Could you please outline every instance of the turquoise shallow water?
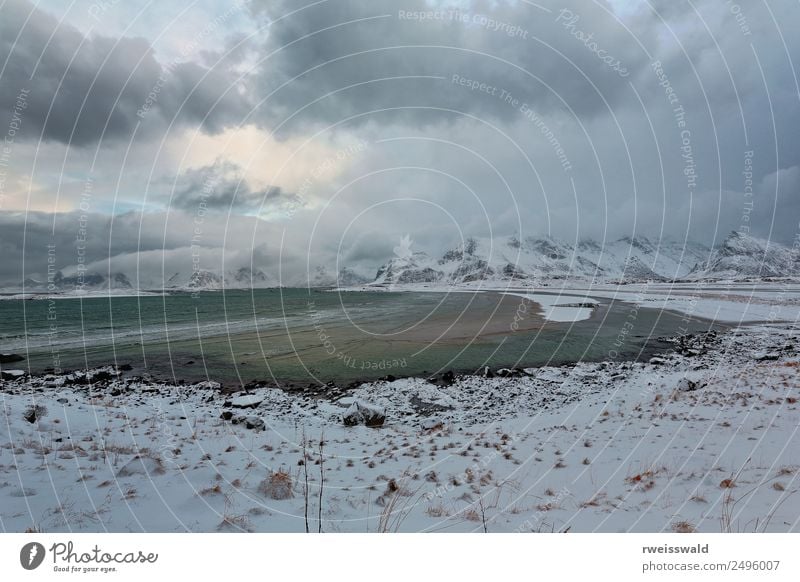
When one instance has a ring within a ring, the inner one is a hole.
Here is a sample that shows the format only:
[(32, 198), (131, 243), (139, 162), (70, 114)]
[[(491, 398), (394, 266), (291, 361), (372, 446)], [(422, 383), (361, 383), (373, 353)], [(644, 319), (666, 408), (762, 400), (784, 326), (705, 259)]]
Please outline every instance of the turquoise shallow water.
[[(67, 370), (112, 363), (133, 365), (134, 370), (167, 379), (188, 381), (209, 378), (232, 384), (271, 379), (294, 383), (345, 382), (382, 377), (432, 374), (446, 370), (473, 371), (485, 366), (534, 366), (577, 361), (645, 357), (666, 346), (653, 339), (687, 329), (680, 315), (641, 308), (631, 320), (632, 306), (604, 300), (589, 320), (570, 324), (543, 322), (530, 305), (524, 309), (524, 323), (514, 332), (511, 324), (522, 300), (493, 293), (340, 293), (303, 289), (268, 289), (159, 296), (46, 300), (0, 300), (0, 351), (27, 355), (26, 365), (33, 373), (55, 368)], [(709, 329), (707, 322), (693, 321), (687, 327), (692, 330)], [(634, 325), (621, 337), (620, 332), (630, 320)]]

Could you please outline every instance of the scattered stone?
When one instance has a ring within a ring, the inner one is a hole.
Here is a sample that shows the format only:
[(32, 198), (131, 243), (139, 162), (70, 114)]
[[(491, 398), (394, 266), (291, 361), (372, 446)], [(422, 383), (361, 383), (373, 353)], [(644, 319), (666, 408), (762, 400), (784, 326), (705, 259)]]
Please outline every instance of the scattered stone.
[(684, 377), (679, 380), (677, 387), (677, 390), (681, 392), (689, 392), (697, 390), (705, 386), (705, 382), (701, 384), (698, 380), (697, 382), (685, 377)]
[(774, 361), (780, 359), (780, 354), (773, 352), (758, 352), (754, 354), (753, 358), (758, 361)]
[(385, 408), (355, 400), (343, 415), (342, 419), (345, 426), (351, 426), (364, 425), (370, 427), (382, 427), (386, 418)]
[(220, 416), (221, 419), (225, 421), (231, 421), (233, 417), (233, 413), (230, 411), (223, 411), (221, 415)]
[(247, 429), (260, 431), (265, 429), (265, 423), (262, 418), (253, 416), (249, 416), (244, 419), (245, 425)]
[(650, 358), (649, 363), (653, 365), (663, 365), (667, 363), (665, 359), (660, 357), (654, 357)]
[(514, 369), (506, 368), (502, 368), (496, 371), (496, 375), (500, 377), (509, 378), (516, 378), (525, 376), (529, 376), (525, 371), (519, 368), (512, 368)]
[(219, 382), (209, 381), (204, 381), (196, 384), (195, 386), (199, 389), (205, 389), (218, 390), (221, 388), (221, 384)]

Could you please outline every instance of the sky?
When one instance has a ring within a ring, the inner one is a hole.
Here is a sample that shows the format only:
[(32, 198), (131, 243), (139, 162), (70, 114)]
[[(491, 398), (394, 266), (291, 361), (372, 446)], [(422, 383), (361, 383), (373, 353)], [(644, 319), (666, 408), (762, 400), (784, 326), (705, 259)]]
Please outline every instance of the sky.
[(0, 234), (0, 285), (46, 277), (50, 264), (67, 275), (81, 269), (102, 273), (123, 272), (141, 286), (160, 286), (170, 275), (200, 268), (222, 273), (243, 267), (263, 270), (275, 283), (300, 284), (323, 266), (333, 272), (345, 265), (369, 277), (407, 235), (416, 249), (436, 255), (468, 238), (553, 237), (572, 242), (590, 237), (602, 243), (627, 236), (716, 244), (734, 229), (789, 245), (797, 238), (800, 218), (800, 87), (795, 63), (800, 62), (800, 41), (792, 28), (800, 19), (800, 5), (790, 0), (735, 2), (724, 0), (567, 1), (487, 0), (276, 0), (169, 2), (6, 0), (0, 2)]

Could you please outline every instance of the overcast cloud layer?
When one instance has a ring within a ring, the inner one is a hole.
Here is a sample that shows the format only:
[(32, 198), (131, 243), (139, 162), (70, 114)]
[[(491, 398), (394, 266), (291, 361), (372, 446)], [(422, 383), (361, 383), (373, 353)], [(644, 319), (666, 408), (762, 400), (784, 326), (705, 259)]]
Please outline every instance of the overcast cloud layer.
[(800, 217), (800, 93), (796, 63), (800, 63), (800, 41), (792, 28), (800, 19), (800, 5), (790, 0), (733, 3), (716, 1), (577, 2), (370, 0), (202, 2), (183, 8), (79, 1), (67, 9), (57, 3), (9, 0), (0, 7), (0, 250), (0, 283), (12, 284), (46, 275), (48, 250), (54, 247), (58, 270), (74, 272), (80, 255), (93, 271), (134, 273), (142, 286), (157, 285), (174, 272), (190, 272), (199, 248), (201, 267), (217, 271), (249, 266), (260, 268), (274, 281), (300, 282), (319, 265), (346, 264), (365, 274), (373, 273), (406, 233), (420, 250), (438, 253), (467, 237), (544, 236), (609, 240), (631, 235), (715, 243), (735, 229), (788, 244), (797, 236)]

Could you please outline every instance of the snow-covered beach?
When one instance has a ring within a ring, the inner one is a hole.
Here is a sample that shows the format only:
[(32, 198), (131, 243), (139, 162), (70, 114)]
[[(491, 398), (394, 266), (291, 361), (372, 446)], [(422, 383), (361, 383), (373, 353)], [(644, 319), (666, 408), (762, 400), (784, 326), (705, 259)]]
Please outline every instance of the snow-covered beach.
[[(2, 387), (3, 421), (0, 436), (0, 525), (4, 531), (366, 531), (486, 531), (493, 532), (610, 531), (797, 531), (800, 523), (798, 371), (800, 367), (800, 334), (796, 328), (796, 301), (777, 287), (754, 302), (707, 296), (705, 301), (742, 306), (730, 331), (669, 338), (672, 350), (645, 363), (622, 362), (611, 354), (605, 361), (515, 370), (489, 370), (487, 374), (380, 380), (356, 386), (289, 392), (268, 386), (224, 394), (216, 383), (166, 384), (107, 368), (90, 372), (32, 377), (10, 371), (20, 363), (4, 365)], [(345, 425), (353, 410), (374, 418), (379, 427)], [(750, 303), (778, 309), (778, 318), (759, 307), (758, 317), (746, 316)], [(664, 308), (641, 297), (630, 305)], [(668, 306), (690, 310), (690, 300)]]

